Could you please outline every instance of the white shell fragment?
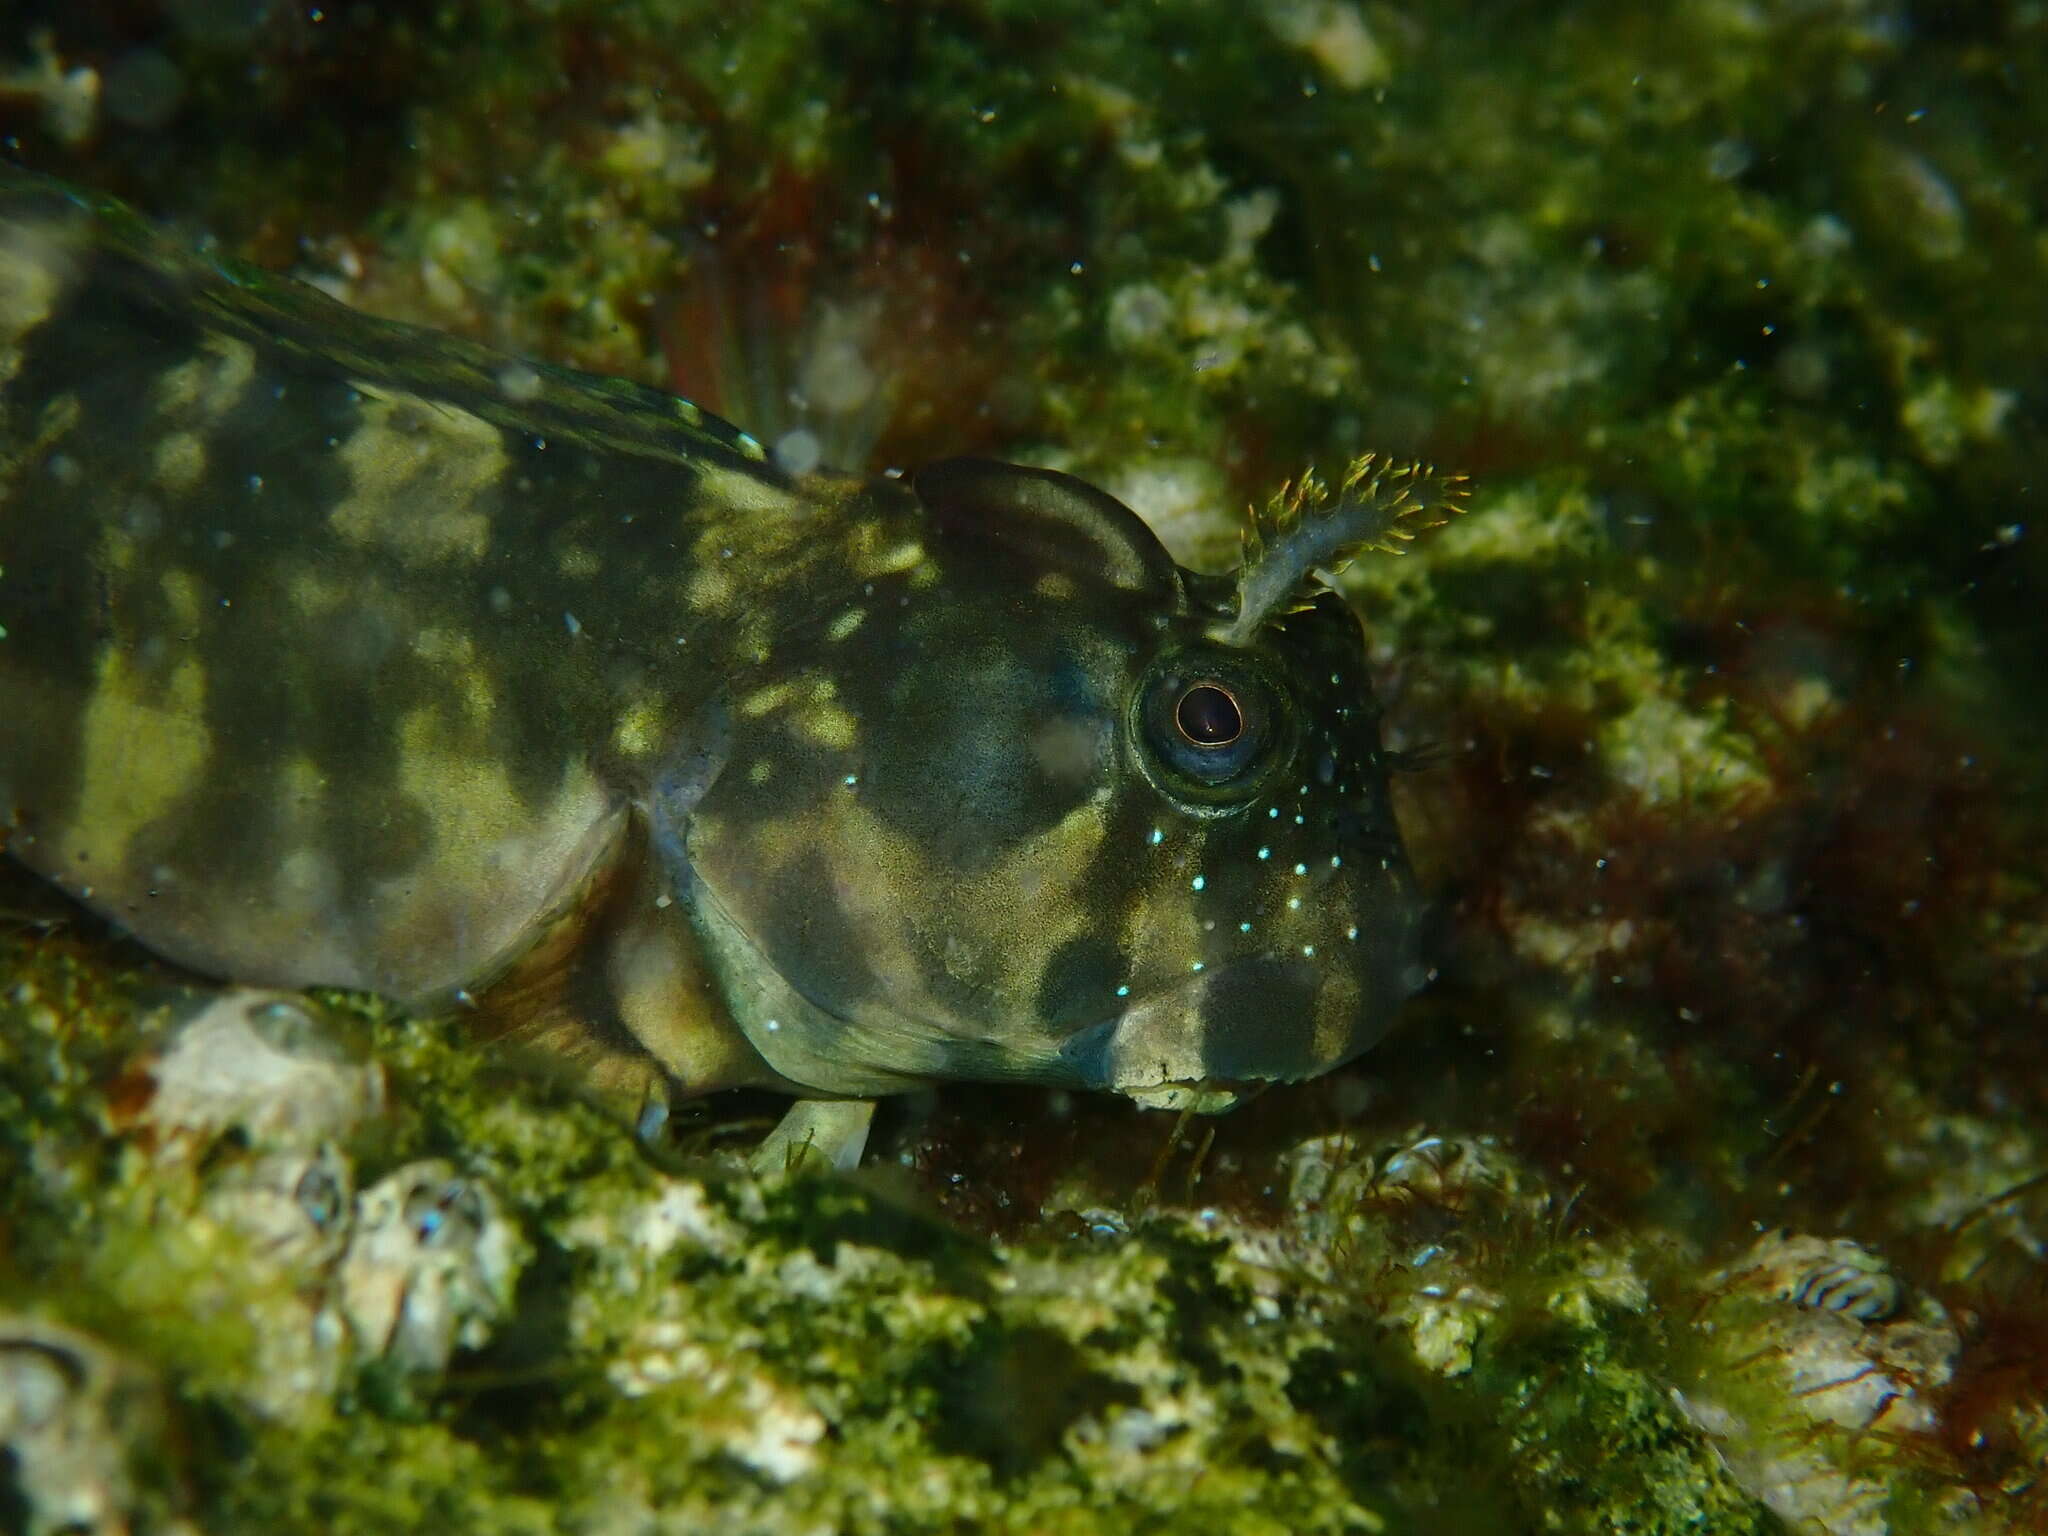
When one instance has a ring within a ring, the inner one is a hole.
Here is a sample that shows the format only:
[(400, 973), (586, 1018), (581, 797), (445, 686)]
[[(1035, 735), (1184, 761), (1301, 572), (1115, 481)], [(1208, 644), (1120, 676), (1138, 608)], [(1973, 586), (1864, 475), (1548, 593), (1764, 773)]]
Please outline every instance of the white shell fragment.
[(1877, 1254), (1852, 1241), (1781, 1232), (1759, 1238), (1742, 1260), (1709, 1278), (1708, 1287), (1723, 1301), (1709, 1312), (1707, 1323), (1730, 1327), (1735, 1305), (1745, 1301), (1777, 1303), (1756, 1309), (1749, 1327), (1777, 1346), (1771, 1362), (1798, 1400), (1802, 1416), (1858, 1430), (1881, 1423), (1890, 1431), (1927, 1431), (1934, 1425), (1924, 1393), (1949, 1379), (1961, 1344), (1944, 1310), (1931, 1297), (1917, 1296), (1908, 1308), (1904, 1289)]
[(383, 1069), (356, 1056), (339, 1027), (314, 1003), (296, 994), (237, 988), (205, 996), (185, 1020), (175, 1024), (154, 1070), (156, 1092), (144, 1116), (168, 1142), (201, 1141), (239, 1129), (255, 1147), (309, 1149), (342, 1136), (384, 1103)]
[(361, 1350), (420, 1372), (444, 1368), (455, 1347), (476, 1348), (487, 1340), (492, 1324), (509, 1310), (514, 1282), (523, 1261), (523, 1243), (482, 1182), (458, 1174), (450, 1164), (432, 1159), (405, 1166), (363, 1192), (357, 1203), (355, 1232), (339, 1270), (339, 1306)]
[(157, 1428), (158, 1405), (150, 1382), (87, 1336), (38, 1319), (0, 1313), (0, 1458), (29, 1536), (111, 1536), (128, 1531), (135, 1498), (127, 1466), (132, 1446)]
[(1676, 1396), (1686, 1414), (1712, 1438), (1736, 1480), (1793, 1527), (1838, 1536), (1885, 1536), (1889, 1529), (1883, 1459), (1891, 1447), (1939, 1428), (1933, 1393), (1955, 1372), (1960, 1337), (1938, 1301), (1907, 1290), (1877, 1255), (1853, 1241), (1776, 1231), (1759, 1239), (1741, 1260), (1707, 1277), (1696, 1329), (1709, 1350), (1699, 1377)]

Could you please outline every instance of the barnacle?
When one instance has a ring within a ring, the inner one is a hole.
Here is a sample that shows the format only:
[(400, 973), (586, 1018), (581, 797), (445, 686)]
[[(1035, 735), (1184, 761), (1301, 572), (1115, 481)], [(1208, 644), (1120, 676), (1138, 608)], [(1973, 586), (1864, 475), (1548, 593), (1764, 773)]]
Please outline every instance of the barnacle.
[(32, 1317), (0, 1314), (0, 1487), (9, 1531), (74, 1533), (78, 1536), (111, 1536), (127, 1531), (138, 1496), (130, 1461), (134, 1447), (153, 1440), (162, 1428), (162, 1406), (153, 1380), (85, 1334)]
[(258, 1149), (311, 1150), (330, 1138), (342, 1136), (383, 1105), (384, 1079), (380, 1065), (360, 1058), (318, 1004), (300, 995), (245, 989), (199, 994), (179, 1005), (168, 1041), (148, 1067), (156, 1088), (141, 1116), (167, 1148), (202, 1146), (227, 1130), (239, 1132)]
[(229, 1160), (206, 1184), (201, 1199), (205, 1215), (247, 1238), (258, 1252), (288, 1271), (316, 1273), (331, 1264), (346, 1246), (351, 1206), (352, 1171), (346, 1158), (329, 1143), (307, 1152), (286, 1150), (237, 1161)]
[(361, 1194), (357, 1202), (356, 1231), (339, 1269), (340, 1308), (363, 1351), (411, 1370), (440, 1370), (458, 1345), (475, 1348), (487, 1338), (492, 1324), (509, 1310), (512, 1287), (522, 1262), (522, 1242), (491, 1192), (481, 1182), (461, 1176), (446, 1162), (430, 1160), (404, 1166)]

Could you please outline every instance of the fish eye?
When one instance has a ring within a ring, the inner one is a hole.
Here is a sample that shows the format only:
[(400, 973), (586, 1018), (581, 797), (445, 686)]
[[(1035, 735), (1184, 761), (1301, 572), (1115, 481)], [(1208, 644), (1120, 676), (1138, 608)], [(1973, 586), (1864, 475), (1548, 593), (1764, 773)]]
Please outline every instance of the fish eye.
[(1230, 652), (1198, 650), (1165, 659), (1154, 667), (1140, 687), (1133, 724), (1143, 763), (1157, 786), (1176, 799), (1220, 809), (1242, 801), (1257, 789), (1275, 755), (1272, 749), (1278, 726), (1277, 690), (1256, 664)]
[(1233, 694), (1220, 683), (1204, 681), (1196, 684), (1183, 693), (1175, 710), (1175, 722), (1185, 740), (1195, 746), (1212, 748), (1229, 746), (1240, 738), (1244, 729), (1243, 712)]

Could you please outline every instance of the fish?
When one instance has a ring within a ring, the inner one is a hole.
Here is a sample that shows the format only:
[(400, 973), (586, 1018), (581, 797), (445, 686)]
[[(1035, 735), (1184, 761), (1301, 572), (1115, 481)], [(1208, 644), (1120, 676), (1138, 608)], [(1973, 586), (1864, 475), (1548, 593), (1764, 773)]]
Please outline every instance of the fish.
[(1346, 1063), (1380, 1039), (1425, 974), (1416, 938), (1423, 904), (1393, 811), (1362, 621), (1330, 578), (1365, 548), (1397, 548), (1460, 505), (1460, 478), (1368, 456), (1334, 486), (1307, 475), (1248, 519), (1235, 572), (1185, 570), (1130, 508), (1076, 476), (969, 457), (884, 476), (786, 469), (753, 436), (658, 388), (574, 371), (355, 311), (313, 289), (168, 236), (115, 200), (0, 167), (0, 835), (6, 854), (178, 966), (239, 985), (369, 991), (417, 1010), (471, 1009), (481, 1036), (545, 1047), (622, 1096), (769, 1088), (796, 1100), (761, 1155), (857, 1162), (875, 1099), (954, 1080), (1036, 1082), (1206, 1113)]

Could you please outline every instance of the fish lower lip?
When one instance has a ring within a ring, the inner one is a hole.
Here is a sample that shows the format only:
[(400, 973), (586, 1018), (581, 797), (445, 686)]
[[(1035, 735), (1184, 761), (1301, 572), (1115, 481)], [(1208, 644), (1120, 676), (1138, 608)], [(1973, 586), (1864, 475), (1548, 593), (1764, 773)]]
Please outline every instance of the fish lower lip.
[(1221, 1113), (1236, 1107), (1246, 1096), (1244, 1090), (1234, 1085), (1202, 1082), (1177, 1081), (1117, 1090), (1141, 1108), (1205, 1114)]
[(1144, 1107), (1214, 1113), (1230, 1108), (1245, 1096), (1245, 1085), (1201, 1072), (1198, 1058), (1176, 1042), (1157, 1054), (1141, 1050), (1136, 1061), (1121, 1056), (1118, 1039), (1139, 1019), (1159, 1009), (1173, 1010), (1190, 989), (1206, 987), (1237, 962), (1226, 962), (1207, 971), (1125, 998), (1122, 1009), (1066, 1036), (1057, 1053), (1084, 1088), (1121, 1095)]

